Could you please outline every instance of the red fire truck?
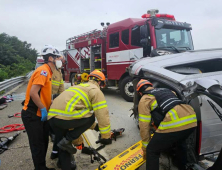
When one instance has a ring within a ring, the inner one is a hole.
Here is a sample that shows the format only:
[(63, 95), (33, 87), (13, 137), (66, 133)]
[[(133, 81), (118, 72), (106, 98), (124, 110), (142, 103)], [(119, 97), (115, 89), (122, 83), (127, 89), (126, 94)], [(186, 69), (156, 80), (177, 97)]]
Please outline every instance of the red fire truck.
[(66, 48), (65, 52), (66, 60), (66, 64), (64, 68), (65, 80), (67, 82), (71, 82), (72, 85), (86, 80), (87, 74), (95, 69), (101, 70), (107, 76), (107, 86), (119, 89), (123, 98), (128, 101), (132, 101), (134, 94), (132, 79), (126, 69), (135, 61), (144, 57), (151, 57), (182, 52), (194, 49), (190, 30), (192, 29), (191, 25), (185, 22), (178, 22), (173, 15), (165, 14), (158, 14), (158, 10), (148, 10), (147, 14), (142, 15), (142, 18), (129, 18), (103, 27), (103, 30), (95, 30), (76, 36), (69, 38), (66, 42)]

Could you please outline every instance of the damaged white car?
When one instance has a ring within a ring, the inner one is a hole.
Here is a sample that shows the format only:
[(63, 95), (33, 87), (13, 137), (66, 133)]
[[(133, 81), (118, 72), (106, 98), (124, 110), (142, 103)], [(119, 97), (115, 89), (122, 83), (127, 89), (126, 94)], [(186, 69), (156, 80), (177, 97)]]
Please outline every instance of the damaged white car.
[[(200, 160), (207, 157), (212, 157), (218, 153), (222, 146), (222, 94), (222, 88), (220, 83), (222, 83), (222, 49), (213, 49), (211, 50), (199, 50), (176, 54), (167, 55), (150, 58), (146, 58), (139, 60), (131, 65), (129, 68), (129, 73), (133, 78), (134, 90), (138, 81), (142, 78), (151, 81), (154, 85), (154, 87), (168, 88), (176, 92), (179, 98), (193, 106), (197, 114), (198, 122), (198, 127), (195, 133), (189, 138), (187, 142), (189, 150), (189, 161), (192, 163), (196, 163)], [(134, 117), (137, 121), (138, 119), (137, 105), (138, 107), (139, 96), (135, 93), (134, 102)]]

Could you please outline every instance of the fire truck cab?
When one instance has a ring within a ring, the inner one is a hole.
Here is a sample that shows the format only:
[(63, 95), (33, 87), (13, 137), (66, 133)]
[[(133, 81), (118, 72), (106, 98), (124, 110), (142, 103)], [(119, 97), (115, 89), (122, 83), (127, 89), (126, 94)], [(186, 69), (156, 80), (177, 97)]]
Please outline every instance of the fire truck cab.
[(142, 18), (129, 18), (103, 27), (103, 30), (94, 30), (84, 34), (70, 38), (66, 42), (66, 47), (65, 54), (67, 63), (64, 68), (65, 77), (65, 81), (71, 82), (71, 84), (76, 84), (85, 81), (89, 73), (95, 69), (101, 70), (106, 75), (107, 81), (107, 87), (115, 87), (120, 90), (120, 92), (123, 98), (128, 101), (132, 101), (134, 94), (132, 79), (129, 75), (128, 71), (128, 66), (137, 60), (146, 57), (153, 57), (168, 54), (178, 53), (194, 49), (190, 30), (192, 29), (191, 25), (185, 22), (178, 22), (173, 15), (165, 14), (158, 14), (158, 10), (148, 10), (147, 14), (142, 15)]

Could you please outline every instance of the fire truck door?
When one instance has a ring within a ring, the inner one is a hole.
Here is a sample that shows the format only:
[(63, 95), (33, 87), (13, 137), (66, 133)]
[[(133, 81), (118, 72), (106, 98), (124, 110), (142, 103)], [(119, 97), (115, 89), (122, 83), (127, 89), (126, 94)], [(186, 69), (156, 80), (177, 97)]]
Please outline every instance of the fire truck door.
[(121, 40), (121, 32), (120, 30), (116, 30), (115, 32), (109, 34), (108, 39), (107, 51), (106, 56), (107, 69), (108, 79), (118, 80), (121, 76), (121, 75), (125, 73), (126, 66), (127, 67), (128, 67), (130, 63), (130, 57), (129, 55), (130, 53), (128, 49), (127, 51), (125, 47), (123, 47), (123, 44)]
[[(143, 48), (138, 47), (131, 49), (129, 44), (130, 42), (129, 37), (129, 29), (128, 30), (117, 31), (113, 33), (110, 34), (108, 38), (108, 48), (106, 56), (107, 69), (108, 75), (108, 79), (112, 79), (117, 80), (125, 73), (125, 69), (136, 60), (137, 60), (143, 56)], [(128, 36), (128, 37), (123, 38), (126, 33)], [(128, 46), (127, 44), (128, 42)]]

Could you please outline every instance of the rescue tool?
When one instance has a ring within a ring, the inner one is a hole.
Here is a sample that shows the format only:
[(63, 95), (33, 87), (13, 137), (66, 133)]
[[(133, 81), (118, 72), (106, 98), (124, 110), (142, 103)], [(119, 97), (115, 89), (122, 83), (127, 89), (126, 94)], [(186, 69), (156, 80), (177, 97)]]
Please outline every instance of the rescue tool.
[[(116, 129), (111, 130), (111, 139), (115, 140), (116, 142), (116, 138), (119, 136), (122, 136), (122, 134), (125, 130), (125, 128), (120, 128), (116, 130)], [(99, 136), (99, 140), (95, 142), (97, 143), (96, 144), (100, 143), (101, 133)]]
[[(9, 143), (10, 145), (20, 133), (20, 132), (16, 133), (15, 135), (8, 138), (6, 137), (0, 137), (0, 154), (1, 154), (6, 150), (8, 150)], [(6, 139), (4, 141), (1, 139)]]
[[(84, 134), (82, 135), (85, 140), (87, 143), (89, 147), (84, 147), (83, 146), (82, 153), (90, 155), (91, 161), (91, 163), (94, 163), (96, 160), (99, 164), (99, 168), (98, 166), (99, 170), (101, 165), (102, 166), (107, 161), (105, 157), (101, 155), (98, 151), (104, 148), (105, 146), (106, 145), (102, 145), (95, 149), (96, 148), (91, 147), (91, 146), (88, 140)], [(115, 129), (111, 130), (111, 139), (114, 139), (116, 142), (116, 138), (120, 136), (122, 136), (122, 135), (125, 130), (125, 128), (118, 128), (120, 129)], [(99, 140), (95, 142), (98, 143), (96, 144), (100, 143), (101, 135), (99, 135)]]
[(99, 150), (105, 147), (105, 145), (101, 147), (101, 145), (99, 148), (95, 149), (91, 147), (89, 146), (91, 146), (88, 140), (85, 135), (86, 134), (82, 134), (83, 137), (87, 143), (89, 147), (83, 147), (82, 152), (82, 153), (90, 155), (91, 161), (91, 163), (95, 163), (93, 162), (96, 161), (99, 163), (99, 166), (104, 164), (107, 160), (100, 154), (98, 153), (98, 149)]

